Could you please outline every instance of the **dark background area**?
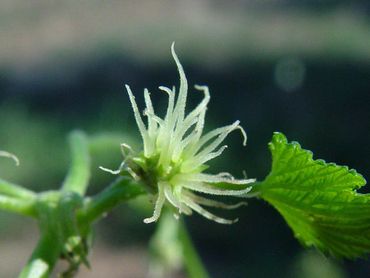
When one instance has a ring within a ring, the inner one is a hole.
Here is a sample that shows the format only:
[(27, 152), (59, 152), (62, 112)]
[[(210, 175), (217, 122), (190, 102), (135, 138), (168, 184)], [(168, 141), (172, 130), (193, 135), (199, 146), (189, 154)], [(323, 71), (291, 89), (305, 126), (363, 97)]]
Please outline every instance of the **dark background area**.
[[(149, 3), (92, 1), (87, 3), (68, 1), (62, 3), (9, 1), (0, 1), (0, 149), (14, 152), (21, 159), (21, 167), (15, 168), (10, 161), (0, 160), (0, 176), (36, 190), (55, 189), (60, 185), (68, 165), (68, 147), (65, 139), (70, 130), (82, 129), (92, 136), (105, 132), (114, 133), (124, 141), (134, 141), (138, 134), (123, 84), (129, 84), (143, 106), (143, 87), (150, 89), (156, 106), (164, 107), (166, 99), (156, 87), (178, 85), (178, 75), (169, 50), (172, 41), (176, 41), (176, 51), (183, 65), (190, 84), (207, 84), (212, 95), (207, 118), (207, 129), (227, 124), (239, 119), (248, 134), (248, 145), (243, 149), (239, 134), (232, 134), (226, 141), (230, 147), (223, 158), (213, 163), (215, 173), (223, 168), (240, 177), (245, 169), (249, 177), (264, 178), (270, 169), (270, 156), (267, 145), (274, 131), (280, 131), (314, 153), (314, 157), (349, 166), (369, 178), (370, 102), (370, 7), (368, 1), (218, 1), (160, 1)], [(240, 222), (231, 226), (222, 226), (195, 215), (187, 219), (188, 228), (212, 277), (368, 277), (370, 273), (369, 260), (343, 261), (329, 259), (315, 251), (302, 249), (278, 212), (261, 200), (251, 200), (248, 206), (230, 214), (239, 216)], [(153, 231), (153, 226), (143, 224), (141, 220), (152, 212), (149, 204), (144, 210), (137, 204), (119, 207), (98, 226), (97, 241), (112, 249), (144, 249)], [(7, 253), (5, 242), (14, 240), (14, 246), (23, 244), (34, 229), (33, 224), (0, 213), (0, 254)], [(120, 160), (119, 148), (113, 145), (94, 155), (93, 194), (111, 180), (110, 176), (96, 169), (99, 164), (116, 168)], [(200, 97), (193, 89), (189, 94), (189, 105), (195, 105)], [(21, 266), (14, 262), (8, 276), (12, 276)], [(1, 265), (10, 265), (13, 259), (5, 257)], [(28, 246), (21, 258), (31, 252)], [(93, 277), (94, 270), (82, 277)]]

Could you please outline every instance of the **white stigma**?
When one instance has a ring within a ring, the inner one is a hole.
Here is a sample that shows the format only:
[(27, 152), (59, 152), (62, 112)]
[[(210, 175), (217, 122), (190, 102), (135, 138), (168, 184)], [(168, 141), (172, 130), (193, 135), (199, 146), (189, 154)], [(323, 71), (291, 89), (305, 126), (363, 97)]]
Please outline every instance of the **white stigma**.
[(18, 158), (15, 155), (5, 151), (1, 151), (0, 149), (0, 155), (1, 157), (5, 157), (13, 159), (16, 164), (16, 166), (19, 166), (20, 163)]

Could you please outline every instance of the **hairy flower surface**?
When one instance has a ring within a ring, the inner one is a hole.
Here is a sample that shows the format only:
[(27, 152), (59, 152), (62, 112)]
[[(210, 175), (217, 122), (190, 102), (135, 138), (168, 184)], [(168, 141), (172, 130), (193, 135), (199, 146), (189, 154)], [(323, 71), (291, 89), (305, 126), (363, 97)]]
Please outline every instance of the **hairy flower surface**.
[[(238, 220), (228, 220), (217, 216), (206, 210), (202, 206), (232, 209), (246, 203), (242, 202), (230, 205), (203, 197), (198, 193), (243, 197), (252, 189), (244, 185), (254, 182), (254, 179), (235, 179), (231, 174), (224, 172), (216, 174), (202, 173), (207, 167), (205, 163), (219, 156), (226, 149), (226, 145), (220, 146), (223, 141), (229, 133), (235, 130), (240, 130), (244, 138), (243, 144), (246, 145), (246, 135), (238, 120), (232, 124), (218, 128), (203, 134), (205, 116), (210, 96), (208, 86), (194, 86), (204, 94), (204, 99), (186, 116), (185, 111), (188, 89), (188, 83), (182, 66), (174, 50), (174, 44), (172, 44), (171, 51), (180, 76), (180, 84), (178, 96), (176, 97), (175, 88), (159, 87), (159, 89), (168, 95), (168, 106), (164, 119), (155, 114), (148, 89), (143, 90), (146, 107), (144, 114), (148, 120), (146, 125), (143, 120), (133, 94), (129, 86), (126, 87), (143, 142), (143, 153), (136, 155), (131, 153), (125, 154), (126, 158), (120, 170), (125, 169), (150, 187), (155, 188), (156, 198), (154, 212), (152, 217), (144, 219), (145, 223), (156, 222), (160, 216), (161, 211), (166, 201), (176, 208), (176, 213), (189, 215), (195, 211), (207, 218), (223, 224), (231, 224)], [(220, 187), (218, 183), (240, 185), (240, 189)], [(127, 145), (122, 144), (123, 152), (131, 148)]]

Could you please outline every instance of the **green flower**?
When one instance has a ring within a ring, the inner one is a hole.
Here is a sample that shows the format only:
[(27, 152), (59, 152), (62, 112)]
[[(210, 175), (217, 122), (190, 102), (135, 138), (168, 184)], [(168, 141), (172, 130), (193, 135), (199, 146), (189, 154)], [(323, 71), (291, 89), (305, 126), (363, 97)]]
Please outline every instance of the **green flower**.
[[(126, 85), (127, 90), (141, 136), (143, 140), (143, 152), (139, 154), (133, 153), (128, 145), (122, 144), (125, 160), (118, 171), (112, 171), (102, 168), (114, 173), (121, 173), (125, 170), (138, 179), (142, 180), (156, 195), (154, 212), (152, 217), (144, 219), (145, 224), (157, 221), (160, 216), (162, 208), (166, 201), (176, 209), (175, 217), (179, 214), (191, 215), (193, 210), (207, 218), (219, 223), (228, 224), (235, 223), (238, 219), (228, 220), (217, 216), (204, 209), (201, 205), (229, 209), (235, 208), (246, 203), (242, 202), (233, 205), (229, 205), (203, 197), (195, 193), (243, 197), (252, 189), (244, 185), (254, 182), (254, 179), (235, 179), (231, 174), (224, 172), (216, 174), (209, 174), (202, 172), (209, 167), (205, 163), (219, 156), (228, 147), (224, 145), (219, 147), (228, 134), (235, 130), (240, 130), (244, 138), (243, 144), (246, 145), (246, 133), (237, 121), (232, 124), (215, 129), (207, 133), (203, 134), (205, 116), (210, 96), (208, 86), (194, 86), (204, 94), (204, 98), (189, 114), (185, 115), (185, 110), (188, 88), (187, 80), (182, 66), (174, 50), (174, 44), (172, 44), (171, 51), (177, 66), (180, 77), (180, 86), (177, 99), (175, 95), (175, 88), (171, 89), (164, 87), (159, 87), (160, 90), (168, 94), (168, 105), (165, 117), (161, 118), (155, 114), (150, 95), (147, 89), (144, 90), (144, 95), (146, 107), (144, 114), (147, 118), (147, 126), (143, 121), (130, 87)], [(221, 188), (217, 183), (240, 185), (240, 189), (234, 190)]]

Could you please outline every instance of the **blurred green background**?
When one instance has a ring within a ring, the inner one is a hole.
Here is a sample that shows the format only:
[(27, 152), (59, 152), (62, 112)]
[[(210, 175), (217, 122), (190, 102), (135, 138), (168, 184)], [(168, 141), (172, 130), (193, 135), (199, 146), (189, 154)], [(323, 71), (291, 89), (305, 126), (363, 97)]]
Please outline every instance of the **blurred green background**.
[[(91, 194), (98, 191), (113, 178), (96, 168), (100, 165), (115, 168), (120, 163), (119, 142), (137, 142), (138, 134), (123, 84), (129, 84), (143, 106), (142, 90), (145, 86), (151, 91), (156, 106), (164, 107), (166, 99), (157, 89), (158, 85), (178, 86), (178, 75), (169, 50), (172, 41), (176, 41), (176, 50), (184, 67), (190, 84), (207, 84), (212, 97), (208, 112), (208, 128), (224, 125), (240, 119), (248, 134), (248, 146), (244, 149), (238, 134), (231, 135), (227, 142), (230, 147), (222, 160), (213, 162), (213, 171), (228, 170), (239, 177), (245, 169), (249, 177), (263, 178), (269, 172), (270, 158), (267, 146), (273, 131), (281, 131), (291, 140), (298, 140), (304, 148), (312, 150), (316, 158), (349, 166), (369, 178), (370, 102), (370, 5), (368, 1), (313, 0), (299, 1), (286, 0), (192, 1), (40, 1), (0, 0), (0, 149), (15, 153), (21, 160), (21, 167), (15, 167), (11, 161), (0, 159), (0, 176), (36, 190), (55, 189), (61, 184), (68, 166), (68, 147), (65, 139), (70, 130), (82, 129), (99, 141), (105, 141), (104, 133), (113, 134), (116, 139), (108, 141), (106, 149), (97, 148), (93, 153), (94, 165)], [(311, 250), (304, 250), (295, 239), (284, 221), (273, 208), (259, 200), (252, 200), (247, 207), (231, 213), (230, 217), (239, 216), (240, 221), (231, 227), (216, 224), (196, 215), (187, 218), (187, 224), (197, 247), (212, 277), (370, 277), (370, 260), (335, 261)], [(155, 227), (141, 223), (142, 219), (151, 214), (151, 205), (139, 209), (146, 199), (118, 208), (97, 226), (96, 247), (92, 254), (92, 271), (83, 270), (79, 277), (145, 277), (148, 265), (146, 246)], [(37, 238), (35, 223), (0, 212), (0, 277), (14, 277), (27, 258)], [(194, 105), (202, 96), (190, 93), (189, 106)]]

